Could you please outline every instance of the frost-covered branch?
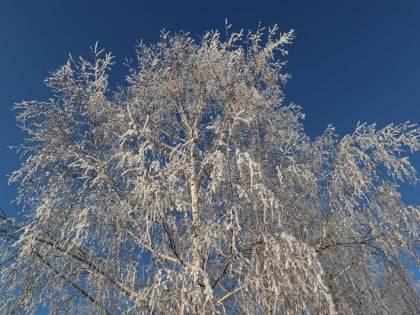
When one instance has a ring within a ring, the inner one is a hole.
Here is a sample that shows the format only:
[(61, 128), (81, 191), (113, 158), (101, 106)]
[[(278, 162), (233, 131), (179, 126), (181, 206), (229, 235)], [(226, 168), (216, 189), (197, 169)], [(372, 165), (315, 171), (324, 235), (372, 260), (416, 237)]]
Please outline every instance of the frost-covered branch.
[(283, 69), (287, 46), (294, 38), (294, 31), (281, 33), (274, 27), (228, 34), (224, 40), (218, 31), (209, 32), (197, 40), (188, 34), (162, 33), (161, 40), (152, 46), (142, 42), (137, 47), (137, 64), (130, 67), (124, 88), (114, 92), (108, 87), (108, 72), (113, 63), (113, 56), (94, 45), (91, 60), (71, 58), (45, 81), (54, 94), (50, 100), (25, 102), (15, 105), (18, 123), (27, 139), (18, 149), (23, 157), (22, 166), (11, 175), (11, 181), (20, 184), (17, 200), (25, 215), (20, 220), (9, 218), (0, 210), (0, 313), (34, 313), (45, 306), (53, 313), (126, 314), (232, 314), (369, 314), (420, 313), (418, 290), (407, 268), (419, 268), (419, 206), (403, 204), (398, 188), (398, 182), (417, 183), (416, 173), (408, 157), (420, 149), (420, 130), (414, 123), (390, 124), (381, 129), (374, 125), (359, 123), (352, 134), (339, 137), (331, 125), (314, 141), (304, 133), (303, 116), (300, 106), (284, 104), (283, 86), (290, 76)]

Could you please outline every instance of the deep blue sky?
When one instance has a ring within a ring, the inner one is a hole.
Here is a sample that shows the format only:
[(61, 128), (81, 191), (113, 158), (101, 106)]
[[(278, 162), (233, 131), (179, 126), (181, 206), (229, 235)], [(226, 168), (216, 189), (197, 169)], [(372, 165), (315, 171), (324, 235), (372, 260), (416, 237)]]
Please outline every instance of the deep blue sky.
[[(350, 133), (358, 121), (376, 122), (381, 126), (391, 122), (411, 121), (420, 124), (420, 0), (381, 1), (369, 0), (341, 0), (316, 1), (310, 0), (198, 1), (74, 0), (70, 1), (48, 0), (0, 0), (0, 9), (0, 207), (16, 212), (16, 207), (9, 204), (16, 194), (15, 187), (8, 186), (6, 175), (19, 166), (18, 155), (5, 146), (21, 143), (22, 135), (15, 126), (14, 113), (9, 111), (14, 103), (24, 100), (45, 100), (52, 95), (42, 83), (48, 73), (64, 63), (69, 52), (74, 56), (88, 55), (89, 47), (99, 40), (101, 46), (113, 52), (118, 62), (123, 62), (126, 57), (134, 57), (134, 47), (140, 38), (148, 42), (157, 42), (161, 28), (174, 31), (186, 30), (199, 37), (206, 30), (217, 28), (223, 29), (225, 17), (233, 24), (233, 30), (256, 28), (260, 20), (263, 25), (278, 24), (283, 32), (293, 28), (298, 32), (295, 42), (289, 49), (290, 53), (286, 70), (294, 76), (285, 90), (288, 102), (301, 104), (307, 115), (305, 123), (307, 132), (312, 136), (320, 135), (328, 123), (333, 122), (340, 134)], [(125, 68), (119, 64), (112, 73), (112, 82), (123, 82)], [(409, 201), (420, 203), (419, 188), (404, 189)], [(414, 161), (420, 170), (420, 158), (418, 154)]]

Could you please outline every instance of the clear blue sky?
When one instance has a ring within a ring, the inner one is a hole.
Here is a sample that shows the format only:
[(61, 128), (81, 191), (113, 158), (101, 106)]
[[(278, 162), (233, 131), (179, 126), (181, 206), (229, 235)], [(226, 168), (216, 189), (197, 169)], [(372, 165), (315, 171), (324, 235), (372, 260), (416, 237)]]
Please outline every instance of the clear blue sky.
[[(174, 31), (185, 30), (199, 37), (206, 29), (223, 28), (226, 17), (236, 30), (243, 28), (255, 28), (260, 20), (265, 25), (278, 24), (283, 32), (292, 28), (297, 31), (297, 37), (290, 49), (289, 63), (285, 69), (294, 76), (285, 90), (288, 102), (301, 104), (307, 115), (305, 123), (306, 129), (311, 136), (320, 135), (328, 123), (333, 122), (340, 134), (351, 132), (358, 121), (377, 122), (381, 127), (390, 122), (410, 121), (420, 124), (420, 0), (389, 0), (331, 0), (325, 1), (303, 0), (203, 1), (183, 1), (179, 0), (163, 1), (120, 0), (116, 1), (96, 0), (0, 0), (0, 12), (0, 207), (13, 212), (18, 208), (9, 204), (16, 194), (15, 187), (8, 186), (6, 175), (19, 166), (18, 155), (5, 146), (20, 143), (22, 136), (15, 125), (14, 114), (10, 109), (14, 103), (24, 100), (47, 100), (51, 95), (42, 82), (48, 73), (64, 63), (69, 52), (74, 56), (88, 53), (89, 47), (99, 40), (101, 46), (113, 52), (120, 64), (113, 70), (111, 79), (114, 83), (123, 81), (124, 67), (120, 65), (126, 57), (134, 57), (134, 47), (140, 38), (148, 42), (158, 41), (160, 28)], [(403, 187), (410, 202), (420, 203), (420, 189)], [(420, 171), (420, 155), (413, 160)]]

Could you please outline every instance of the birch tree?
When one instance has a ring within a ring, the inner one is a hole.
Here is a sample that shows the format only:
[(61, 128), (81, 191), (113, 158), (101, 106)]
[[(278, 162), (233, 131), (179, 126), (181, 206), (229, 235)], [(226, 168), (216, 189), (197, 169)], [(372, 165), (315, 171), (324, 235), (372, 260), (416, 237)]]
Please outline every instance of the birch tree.
[(0, 314), (33, 314), (45, 307), (52, 314), (415, 314), (420, 314), (419, 292), (407, 266), (419, 269), (419, 206), (403, 204), (397, 188), (400, 181), (417, 182), (416, 173), (407, 156), (420, 148), (420, 129), (409, 123), (388, 125), (381, 129), (375, 125), (357, 124), (354, 133), (339, 137), (330, 125), (320, 137), (312, 139), (304, 132), (302, 111), (298, 105), (285, 104), (282, 89), (289, 77), (283, 70), (286, 47), (293, 40), (294, 32), (281, 33), (275, 27), (223, 35), (214, 30), (197, 39), (187, 34), (162, 33), (160, 41), (151, 45), (141, 42), (136, 49), (137, 60), (129, 66), (125, 85), (112, 92), (108, 84), (108, 74), (113, 62), (113, 56), (94, 45), (90, 58), (71, 58), (45, 81), (53, 96), (47, 101), (23, 102), (15, 106), (18, 123), (27, 140), (17, 148), (23, 157), (23, 164), (9, 179), (20, 184), (17, 200), (25, 216), (18, 220), (0, 213)]

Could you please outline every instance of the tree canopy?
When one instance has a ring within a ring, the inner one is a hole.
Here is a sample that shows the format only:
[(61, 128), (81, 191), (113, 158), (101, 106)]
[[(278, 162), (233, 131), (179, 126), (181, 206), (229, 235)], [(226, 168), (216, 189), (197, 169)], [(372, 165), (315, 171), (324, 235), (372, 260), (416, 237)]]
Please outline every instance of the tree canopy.
[(210, 31), (197, 40), (187, 33), (173, 34), (163, 31), (159, 42), (151, 45), (140, 42), (136, 51), (137, 61), (129, 67), (125, 85), (112, 92), (108, 84), (108, 74), (113, 62), (113, 56), (94, 46), (91, 59), (71, 58), (45, 81), (54, 95), (47, 101), (22, 102), (16, 105), (18, 123), (28, 138), (18, 149), (24, 158), (21, 168), (12, 174), (11, 181), (20, 183), (18, 200), (26, 216), (18, 221), (0, 212), (0, 313), (33, 313), (46, 306), (51, 314), (69, 313), (86, 314), (368, 314), (420, 314), (419, 291), (406, 265), (419, 266), (419, 206), (403, 204), (397, 189), (400, 181), (416, 182), (418, 177), (407, 156), (420, 148), (420, 128), (409, 123), (388, 125), (381, 129), (374, 125), (359, 123), (352, 134), (339, 137), (330, 125), (320, 137), (312, 139), (304, 132), (302, 108), (294, 104), (284, 104), (283, 87), (289, 77), (283, 70), (286, 45), (292, 43), (294, 32), (281, 33), (275, 27), (236, 33)]

